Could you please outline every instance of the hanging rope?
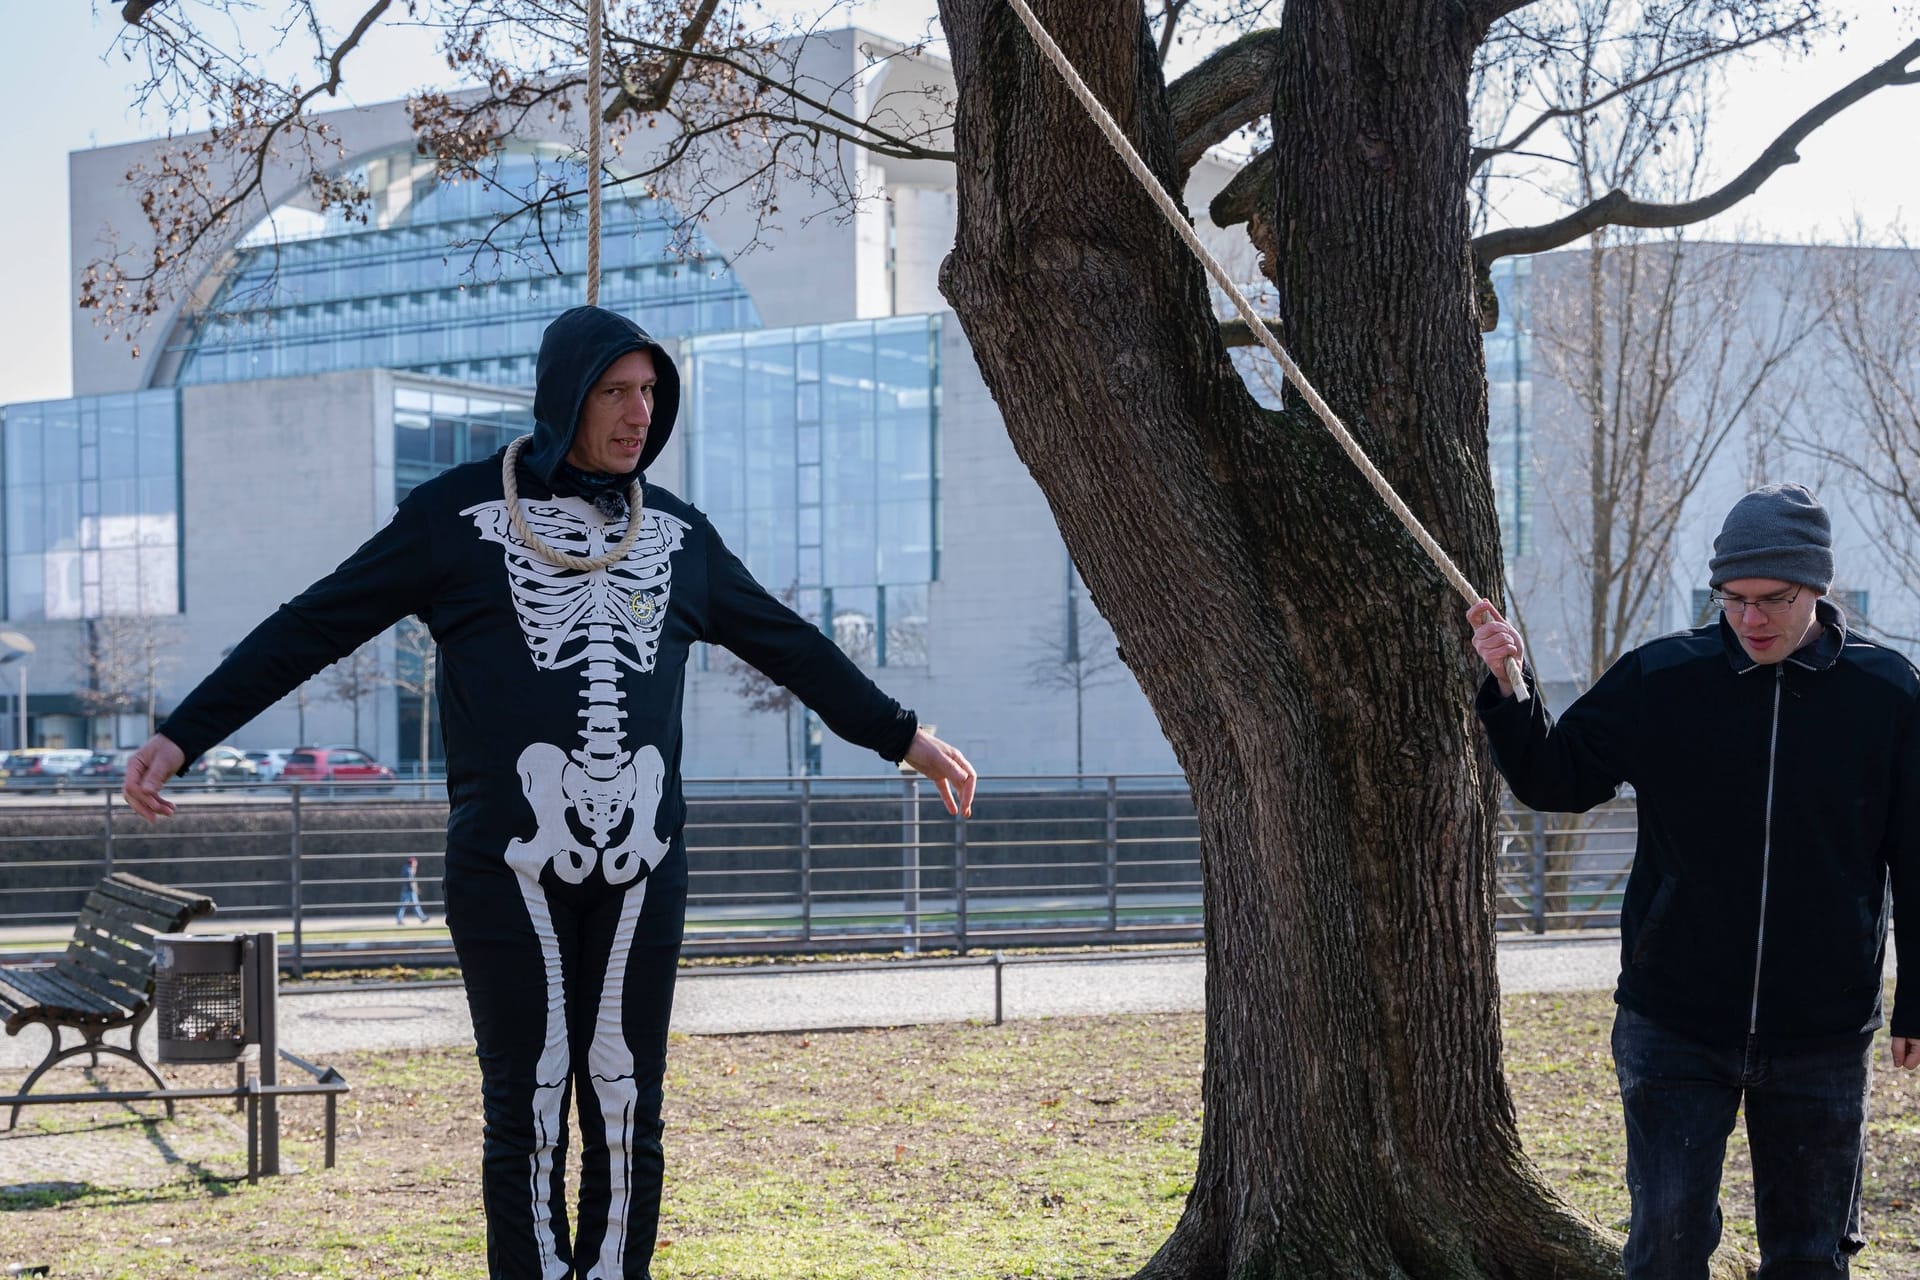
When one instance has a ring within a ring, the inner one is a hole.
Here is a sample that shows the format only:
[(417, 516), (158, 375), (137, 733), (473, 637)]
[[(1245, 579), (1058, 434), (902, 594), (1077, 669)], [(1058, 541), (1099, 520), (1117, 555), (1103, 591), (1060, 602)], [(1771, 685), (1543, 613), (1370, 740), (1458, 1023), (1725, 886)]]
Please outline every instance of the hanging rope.
[[(613, 548), (597, 557), (579, 557), (552, 547), (531, 530), (520, 508), (516, 469), (519, 454), (533, 437), (527, 434), (514, 440), (505, 451), (502, 469), (503, 498), (513, 528), (528, 548), (552, 565), (584, 573), (598, 571), (622, 560), (637, 541), (642, 526), (643, 508), (643, 482), (637, 473), (627, 490), (628, 513), (625, 534)], [(602, 127), (600, 97), (603, 40), (601, 0), (587, 0), (588, 69), (586, 99), (589, 128), (587, 167), (588, 205), (586, 300), (589, 306), (598, 305), (601, 251), (601, 193)]]
[(598, 305), (600, 280), (602, 205), (601, 181), (602, 129), (601, 87), (603, 72), (603, 26), (602, 0), (587, 0), (587, 27), (588, 61), (586, 101), (589, 128), (587, 177), (588, 211), (586, 301), (589, 306)]
[[(1113, 148), (1168, 221), (1230, 299), (1240, 316), (1375, 490), (1460, 595), (1471, 605), (1483, 598), (1397, 494), (1387, 479), (1372, 463), (1359, 444), (1270, 331), (1220, 263), (1207, 250), (1181, 210), (1144, 163), (1121, 130), (1023, 0), (1008, 0), (1037, 44), (1062, 75), (1076, 98), (1083, 104)], [(1507, 674), (1517, 699), (1525, 701), (1528, 695), (1518, 660), (1508, 658)]]

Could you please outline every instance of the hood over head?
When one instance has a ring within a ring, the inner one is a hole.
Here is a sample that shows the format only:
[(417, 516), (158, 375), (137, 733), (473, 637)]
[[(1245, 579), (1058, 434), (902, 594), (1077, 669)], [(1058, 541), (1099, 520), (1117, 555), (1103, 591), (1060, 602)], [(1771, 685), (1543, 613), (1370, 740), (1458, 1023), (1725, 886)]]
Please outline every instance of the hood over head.
[(657, 378), (651, 424), (636, 470), (644, 472), (666, 446), (674, 425), (680, 396), (680, 376), (669, 354), (651, 335), (627, 317), (601, 307), (581, 306), (565, 311), (545, 328), (536, 364), (535, 429), (531, 441), (519, 458), (550, 488), (572, 445), (581, 408), (591, 388), (614, 362), (632, 351), (648, 351), (652, 357)]

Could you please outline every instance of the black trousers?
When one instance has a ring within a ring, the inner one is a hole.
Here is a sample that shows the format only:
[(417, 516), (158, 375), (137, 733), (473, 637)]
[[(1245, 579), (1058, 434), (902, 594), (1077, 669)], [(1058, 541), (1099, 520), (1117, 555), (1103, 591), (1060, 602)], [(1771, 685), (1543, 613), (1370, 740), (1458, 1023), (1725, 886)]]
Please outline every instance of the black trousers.
[[(464, 977), (481, 1067), (484, 1109), (483, 1192), (490, 1278), (504, 1280), (647, 1280), (655, 1241), (663, 1170), (660, 1111), (669, 1019), (685, 912), (687, 877), (684, 843), (676, 837), (658, 867), (625, 884), (610, 884), (598, 867), (577, 884), (562, 879), (551, 864), (518, 870), (499, 858), (449, 856), (445, 887), (448, 921)], [(569, 1232), (564, 1176), (568, 1111), (578, 1102), (582, 1165), (575, 1230)]]
[(1753, 1171), (1761, 1280), (1844, 1280), (1852, 1257), (1866, 1243), (1860, 1231), (1860, 1195), (1872, 1047), (1871, 1035), (1791, 1049), (1702, 1045), (1622, 1006), (1616, 1014), (1612, 1042), (1625, 1113), (1631, 1221), (1624, 1262), (1628, 1280), (1707, 1280), (1710, 1257), (1721, 1236), (1719, 1190), (1727, 1140), (1744, 1105)]

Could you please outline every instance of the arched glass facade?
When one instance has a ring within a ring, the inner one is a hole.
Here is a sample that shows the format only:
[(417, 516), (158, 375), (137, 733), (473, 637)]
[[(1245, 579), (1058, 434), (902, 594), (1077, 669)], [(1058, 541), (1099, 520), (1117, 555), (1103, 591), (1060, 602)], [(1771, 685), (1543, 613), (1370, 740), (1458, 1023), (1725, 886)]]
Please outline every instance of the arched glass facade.
[[(442, 182), (431, 159), (404, 149), (358, 161), (351, 173), (370, 193), (367, 221), (347, 221), (337, 210), (323, 215), (295, 201), (277, 210), (240, 244), (207, 308), (182, 321), (164, 352), (156, 381), (162, 385), (229, 382), (382, 366), (504, 386), (531, 386), (541, 331), (556, 313), (585, 299), (585, 220), (575, 213), (544, 215), (554, 264), (449, 247), (493, 234), (493, 243), (544, 259), (537, 236), (525, 213), (494, 229), (504, 213), (574, 166), (560, 149), (523, 147), (503, 154), (491, 182)], [(607, 202), (602, 249), (601, 304), (634, 316), (657, 334), (670, 337), (759, 327), (758, 313), (742, 285), (713, 246), (700, 237), (681, 254), (672, 241), (671, 209), (659, 201), (615, 199)]]

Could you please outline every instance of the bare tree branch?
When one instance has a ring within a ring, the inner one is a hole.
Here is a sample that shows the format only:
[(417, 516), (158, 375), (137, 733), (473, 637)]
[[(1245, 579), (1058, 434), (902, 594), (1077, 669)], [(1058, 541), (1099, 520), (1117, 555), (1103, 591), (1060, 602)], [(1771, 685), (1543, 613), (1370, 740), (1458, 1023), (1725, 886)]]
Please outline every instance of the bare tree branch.
[(1617, 188), (1558, 221), (1536, 226), (1504, 229), (1479, 236), (1472, 242), (1476, 259), (1483, 267), (1500, 257), (1541, 252), (1564, 245), (1609, 225), (1651, 228), (1684, 226), (1721, 214), (1755, 192), (1777, 170), (1798, 160), (1797, 147), (1815, 130), (1853, 104), (1882, 88), (1920, 83), (1920, 73), (1908, 68), (1920, 55), (1920, 40), (1913, 41), (1890, 59), (1867, 72), (1801, 116), (1778, 137), (1746, 169), (1716, 191), (1693, 200), (1669, 204), (1641, 202)]
[(1519, 150), (1538, 130), (1551, 122), (1587, 114), (1662, 80), (1726, 56), (1775, 40), (1787, 39), (1805, 32), (1812, 24), (1811, 16), (1803, 15), (1788, 24), (1743, 38), (1704, 47), (1672, 60), (1665, 60), (1642, 74), (1619, 84), (1607, 92), (1576, 104), (1555, 106), (1540, 113), (1524, 128), (1506, 141), (1473, 149), (1470, 160), (1471, 167), (1478, 169), (1503, 154), (1523, 154)]
[(682, 33), (678, 47), (669, 53), (663, 66), (650, 84), (638, 87), (628, 79), (623, 68), (615, 68), (622, 87), (605, 109), (604, 120), (611, 124), (627, 111), (642, 113), (663, 110), (668, 104), (686, 66), (688, 58), (703, 38), (719, 4), (719, 0), (701, 0), (700, 5)]
[(1208, 148), (1226, 139), (1243, 126), (1271, 114), (1275, 90), (1274, 71), (1282, 40), (1278, 29), (1253, 32), (1216, 52), (1168, 86), (1167, 95), (1177, 142), (1177, 158), (1183, 172), (1192, 168)]
[(1232, 178), (1216, 195), (1209, 207), (1209, 217), (1216, 225), (1224, 228), (1247, 222), (1260, 214), (1272, 201), (1276, 172), (1272, 151), (1268, 149), (1259, 153)]
[[(1253, 347), (1259, 345), (1251, 327), (1242, 319), (1221, 320), (1219, 328), (1223, 345), (1229, 348)], [(1263, 321), (1270, 330), (1277, 330), (1282, 323), (1278, 318), (1261, 317)]]
[[(480, 182), (506, 198), (507, 215), (469, 248), (471, 273), (487, 255), (530, 259), (557, 273), (553, 212), (574, 218), (584, 181), (576, 172), (516, 194), (492, 178), (506, 142), (541, 117), (539, 134), (572, 134), (584, 98), (617, 124), (606, 143), (615, 163), (641, 137), (651, 152), (619, 176), (629, 189), (672, 207), (674, 249), (690, 254), (700, 222), (732, 196), (748, 199), (756, 218), (739, 254), (755, 247), (778, 214), (781, 185), (795, 182), (826, 199), (813, 201), (845, 217), (872, 195), (860, 156), (899, 161), (950, 161), (951, 105), (936, 81), (914, 75), (872, 97), (875, 76), (887, 63), (920, 56), (923, 46), (867, 45), (842, 75), (819, 78), (818, 62), (801, 58), (815, 32), (805, 26), (780, 39), (753, 30), (717, 0), (694, 0), (614, 11), (622, 25), (608, 32), (610, 100), (603, 108), (584, 83), (580, 9), (543, 0), (404, 0), (407, 13), (439, 25), (448, 67), (482, 87), (461, 93), (424, 91), (410, 102), (416, 140), (445, 178)], [(150, 65), (142, 100), (157, 94), (169, 114), (209, 110), (214, 127), (126, 177), (139, 192), (148, 230), (133, 249), (116, 237), (84, 273), (80, 300), (110, 326), (133, 327), (188, 290), (244, 210), (264, 206), (287, 174), (305, 183), (317, 211), (365, 221), (370, 193), (356, 172), (338, 171), (347, 157), (327, 121), (308, 115), (318, 96), (338, 91), (344, 61), (392, 8), (393, 0), (370, 3), (348, 35), (329, 47), (310, 0), (286, 0), (282, 39), (297, 31), (315, 39), (323, 82), (306, 92), (283, 88), (246, 58), (165, 17), (157, 3), (139, 8), (128, 42)]]
[[(113, 252), (85, 268), (78, 305), (102, 311), (109, 319), (155, 315), (169, 287), (235, 213), (264, 192), (267, 171), (281, 137), (303, 121), (308, 105), (322, 95), (333, 96), (341, 85), (343, 63), (390, 7), (393, 0), (373, 0), (344, 38), (324, 54), (327, 77), (305, 93), (284, 91), (262, 79), (237, 77), (228, 85), (230, 117), (197, 146), (163, 156), (155, 172), (139, 167), (127, 176), (131, 183), (149, 177), (142, 203), (155, 239), (149, 262), (130, 269), (125, 252)], [(210, 74), (211, 58), (198, 43), (145, 20), (159, 2), (139, 6), (128, 4), (122, 16), (165, 46), (169, 53), (197, 62), (201, 75)], [(240, 179), (220, 195), (213, 192), (213, 161), (223, 147), (243, 156)], [(332, 144), (331, 132), (318, 123), (302, 126), (315, 144)], [(316, 174), (315, 186), (323, 205), (343, 197), (338, 189), (329, 190)]]

